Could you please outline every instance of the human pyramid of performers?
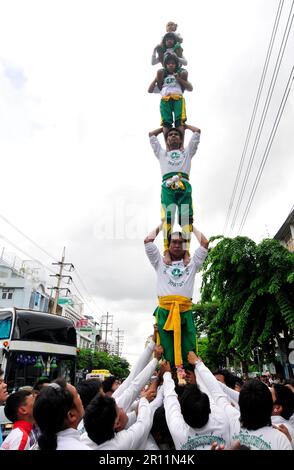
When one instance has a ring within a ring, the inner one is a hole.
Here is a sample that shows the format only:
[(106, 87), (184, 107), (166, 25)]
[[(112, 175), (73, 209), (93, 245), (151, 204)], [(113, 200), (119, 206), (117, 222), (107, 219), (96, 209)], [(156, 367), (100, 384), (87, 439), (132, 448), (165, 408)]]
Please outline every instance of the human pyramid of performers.
[[(183, 53), (183, 40), (174, 22), (168, 22), (161, 43), (154, 48), (151, 65), (162, 64), (148, 89), (148, 93), (161, 93), (160, 103), (161, 127), (149, 133), (151, 147), (160, 165), (162, 177), (161, 194), (161, 224), (147, 236), (144, 242), (146, 253), (157, 274), (157, 284), (158, 306), (154, 313), (158, 329), (157, 343), (162, 346), (165, 359), (170, 362), (172, 368), (177, 371), (177, 375), (180, 382), (184, 380), (185, 370), (188, 366), (188, 352), (196, 350), (196, 332), (192, 312), (192, 299), (196, 272), (200, 269), (207, 255), (208, 241), (193, 225), (192, 187), (189, 181), (191, 161), (197, 150), (200, 139), (200, 129), (186, 123), (186, 106), (183, 94), (185, 90), (192, 92), (193, 88), (188, 79), (188, 71), (182, 67), (188, 65)], [(154, 242), (155, 238), (162, 229), (165, 248), (162, 257)], [(200, 244), (192, 257), (190, 254), (191, 233), (194, 233)], [(189, 144), (184, 148), (185, 130), (190, 130), (192, 134)], [(182, 232), (172, 232), (176, 214)], [(162, 132), (165, 148), (161, 146), (158, 137)]]

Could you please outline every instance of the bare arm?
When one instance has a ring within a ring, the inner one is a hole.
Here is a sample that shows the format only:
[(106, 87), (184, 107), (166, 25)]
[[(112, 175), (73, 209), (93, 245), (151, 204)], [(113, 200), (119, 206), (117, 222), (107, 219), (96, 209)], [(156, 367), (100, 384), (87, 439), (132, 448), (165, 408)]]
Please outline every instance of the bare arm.
[(184, 128), (190, 130), (194, 133), (196, 132), (201, 133), (201, 130), (198, 128), (194, 126), (187, 124), (186, 125), (185, 123)]
[(191, 83), (187, 80), (185, 80), (182, 78), (177, 74), (175, 76), (177, 80), (181, 86), (183, 88), (187, 90), (188, 91), (192, 91), (193, 89), (193, 87)]
[(163, 128), (161, 128), (163, 127), (159, 128), (153, 131), (149, 132), (149, 137), (153, 136), (157, 136), (156, 137), (161, 133), (163, 132)]
[(154, 242), (155, 239), (158, 234), (162, 228), (162, 222), (158, 227), (150, 232), (147, 236), (144, 241), (144, 244), (151, 243), (149, 242)]
[(156, 46), (153, 51), (151, 62), (152, 65), (156, 65), (156, 64), (160, 63), (160, 61), (156, 54), (157, 52), (158, 47), (159, 47), (161, 46)]
[(209, 244), (209, 242), (204, 235), (193, 226), (193, 232), (196, 237), (198, 240), (201, 246), (207, 249)]
[(148, 91), (148, 93), (153, 93), (154, 90), (157, 83), (157, 76), (151, 83), (149, 86)]

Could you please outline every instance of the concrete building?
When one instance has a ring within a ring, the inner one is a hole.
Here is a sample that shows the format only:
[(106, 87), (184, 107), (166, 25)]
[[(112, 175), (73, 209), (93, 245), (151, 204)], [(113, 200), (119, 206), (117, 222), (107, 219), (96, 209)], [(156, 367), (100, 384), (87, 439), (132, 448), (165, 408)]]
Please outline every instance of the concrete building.
[(294, 252), (294, 209), (293, 207), (290, 213), (283, 224), (278, 231), (274, 237), (274, 239), (275, 239), (281, 242), (281, 244), (291, 252)]
[(31, 309), (46, 312), (48, 311), (49, 299), (49, 295), (46, 291), (46, 273), (41, 265), (31, 260), (24, 261), (15, 256), (8, 253), (6, 254), (2, 253), (0, 259), (0, 308), (17, 307), (27, 309)]

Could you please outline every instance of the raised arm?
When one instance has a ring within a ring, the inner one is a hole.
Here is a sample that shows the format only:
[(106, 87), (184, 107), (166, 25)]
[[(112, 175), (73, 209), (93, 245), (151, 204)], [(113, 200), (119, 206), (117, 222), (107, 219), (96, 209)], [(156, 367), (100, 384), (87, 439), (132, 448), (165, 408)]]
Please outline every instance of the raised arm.
[(161, 230), (162, 228), (162, 222), (160, 225), (150, 232), (144, 240), (144, 244), (151, 243), (149, 242), (154, 242), (155, 239)]
[(161, 133), (163, 132), (163, 128), (161, 126), (160, 128), (153, 130), (155, 131), (150, 131), (149, 133), (149, 137), (153, 136), (157, 136), (156, 137)]
[(206, 238), (197, 228), (193, 226), (193, 232), (196, 237), (198, 240), (201, 246), (207, 249), (209, 244), (209, 242)]
[(194, 133), (196, 132), (200, 134), (201, 132), (202, 131), (198, 128), (194, 126), (187, 124), (186, 125), (185, 123), (184, 128), (190, 130)]
[(156, 64), (160, 63), (160, 61), (158, 57), (157, 56), (157, 50), (158, 46), (156, 46), (153, 51), (152, 55), (151, 62), (152, 65), (156, 65)]
[(149, 86), (148, 91), (148, 93), (153, 93), (157, 83), (157, 76), (151, 83)]

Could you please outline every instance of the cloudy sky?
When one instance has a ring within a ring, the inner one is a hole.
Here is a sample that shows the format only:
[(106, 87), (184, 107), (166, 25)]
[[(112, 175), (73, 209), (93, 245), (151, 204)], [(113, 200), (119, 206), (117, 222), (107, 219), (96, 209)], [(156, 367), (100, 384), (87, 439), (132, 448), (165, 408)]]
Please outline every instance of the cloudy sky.
[[(152, 313), (156, 305), (155, 275), (145, 256), (142, 239), (159, 222), (160, 178), (159, 166), (149, 146), (148, 131), (159, 127), (159, 96), (147, 94), (148, 85), (155, 76), (157, 67), (151, 66), (152, 50), (164, 34), (167, 21), (176, 21), (183, 40), (184, 54), (188, 61), (189, 78), (195, 89), (186, 94), (188, 122), (202, 128), (201, 143), (192, 165), (191, 178), (196, 214), (196, 224), (208, 237), (223, 232), (229, 204), (248, 129), (278, 7), (278, 0), (190, 0), (181, 5), (177, 1), (159, 2), (72, 0), (0, 0), (0, 108), (1, 214), (56, 258), (60, 257), (62, 249), (66, 245), (66, 260), (75, 264), (87, 290), (75, 279), (87, 302), (85, 313), (98, 317), (107, 311), (114, 315), (115, 326), (125, 330), (124, 356), (133, 364), (152, 328)], [(294, 96), (292, 89), (242, 233), (257, 241), (275, 234), (293, 206)], [(288, 40), (260, 141), (232, 235), (236, 236), (293, 64), (294, 32), (291, 28)], [(242, 177), (248, 163), (266, 95), (272, 76), (292, 2), (285, 0), (260, 104), (245, 160)], [(53, 260), (0, 219), (0, 248), (16, 252), (16, 245), (48, 267)], [(197, 280), (194, 301), (199, 298), (200, 279)], [(158, 247), (163, 245), (159, 236)]]

